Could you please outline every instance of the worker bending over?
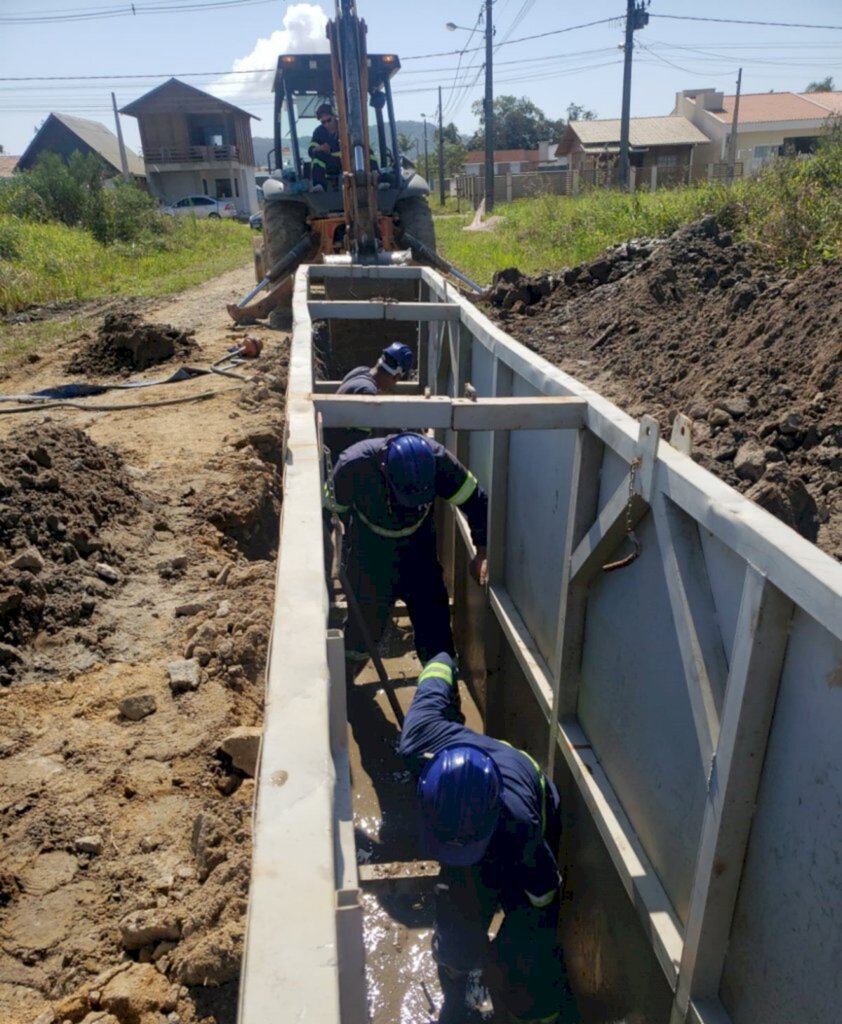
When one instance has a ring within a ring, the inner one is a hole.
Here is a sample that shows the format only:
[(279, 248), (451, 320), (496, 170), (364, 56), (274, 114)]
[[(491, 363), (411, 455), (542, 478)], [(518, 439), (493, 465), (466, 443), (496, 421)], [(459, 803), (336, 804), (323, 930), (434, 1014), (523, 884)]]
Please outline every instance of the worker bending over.
[[(423, 664), (439, 649), (454, 654), (448, 595), (436, 550), (433, 508), (437, 495), (465, 513), (477, 552), (470, 566), (471, 576), (484, 583), (486, 561), (487, 497), (474, 476), (446, 449), (436, 441), (416, 433), (406, 432), (354, 443), (342, 453), (325, 485), (325, 506), (347, 524), (343, 556), (348, 581), (358, 601), (372, 641), (376, 644), (385, 628), (394, 601), (403, 598), (414, 629), (416, 651)], [(355, 618), (350, 619), (344, 636), (350, 676), (355, 675), (368, 659), (364, 638)]]
[[(417, 791), (421, 829), (422, 855), (440, 862), (433, 947), (444, 997), (439, 1022), (451, 1024), (466, 1020), (465, 996), (468, 973), (479, 967), (495, 1002), (495, 1020), (502, 1005), (514, 1020), (555, 1022), (564, 999), (563, 971), (556, 942), (560, 879), (555, 854), (561, 830), (558, 791), (528, 754), (465, 727), (452, 658), (444, 651), (425, 665), (401, 734), (399, 751), (418, 778)], [(506, 914), (493, 943), (488, 940), (488, 928), (498, 907)]]
[[(394, 342), (383, 349), (374, 367), (360, 366), (354, 368), (345, 376), (337, 390), (337, 394), (373, 396), (393, 393), (399, 380), (407, 378), (412, 368), (413, 358), (412, 350), (405, 344)], [(324, 444), (330, 449), (331, 458), (334, 463), (341, 452), (352, 444), (372, 436), (382, 436), (382, 432), (360, 427), (334, 427), (325, 429), (323, 433)]]

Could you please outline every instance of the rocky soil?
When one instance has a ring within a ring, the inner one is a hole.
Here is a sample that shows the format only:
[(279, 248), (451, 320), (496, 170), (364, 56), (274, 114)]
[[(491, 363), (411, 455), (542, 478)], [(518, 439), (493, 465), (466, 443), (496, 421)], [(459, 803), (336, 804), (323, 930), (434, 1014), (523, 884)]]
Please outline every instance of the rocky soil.
[[(204, 376), (165, 387), (109, 392), (69, 407), (0, 416), (0, 956), (0, 1019), (6, 1024), (64, 1022), (95, 1024), (234, 1024), (249, 872), (253, 778), (273, 593), (288, 343), (285, 335), (265, 330), (261, 358), (234, 368), (245, 380)], [(106, 384), (168, 376), (187, 356), (191, 365), (208, 367), (243, 337), (231, 329), (224, 305), (250, 288), (248, 270), (219, 279), (156, 308), (117, 310), (91, 317), (88, 330), (72, 344), (42, 350), (34, 361), (4, 368), (2, 394), (18, 395), (67, 382), (70, 369), (87, 383)], [(98, 412), (115, 403), (136, 408)]]
[(750, 247), (736, 243), (709, 217), (665, 240), (638, 239), (608, 251), (591, 263), (528, 279), (513, 268), (497, 273), (490, 296), (490, 312), (509, 334), (637, 417), (647, 413), (659, 420), (665, 436), (677, 412), (693, 419), (693, 458), (835, 557), (842, 560), (842, 267), (832, 262), (791, 279), (760, 265)]

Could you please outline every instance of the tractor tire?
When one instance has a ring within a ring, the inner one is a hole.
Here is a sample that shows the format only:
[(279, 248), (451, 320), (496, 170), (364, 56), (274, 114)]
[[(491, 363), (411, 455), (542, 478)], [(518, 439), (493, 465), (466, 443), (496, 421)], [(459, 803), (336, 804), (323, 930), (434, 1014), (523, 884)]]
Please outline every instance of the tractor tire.
[(296, 245), (306, 231), (306, 208), (302, 203), (285, 201), (275, 202), (266, 201), (264, 205), (263, 214), (263, 266), (265, 274)]
[[(397, 202), (395, 208), (399, 218), (397, 229), (398, 240), (401, 241), (404, 233), (408, 233), (432, 250), (436, 251), (435, 228), (431, 209), (425, 198), (420, 196), (415, 196)], [(424, 259), (422, 254), (413, 250), (413, 258), (418, 262), (424, 263)]]

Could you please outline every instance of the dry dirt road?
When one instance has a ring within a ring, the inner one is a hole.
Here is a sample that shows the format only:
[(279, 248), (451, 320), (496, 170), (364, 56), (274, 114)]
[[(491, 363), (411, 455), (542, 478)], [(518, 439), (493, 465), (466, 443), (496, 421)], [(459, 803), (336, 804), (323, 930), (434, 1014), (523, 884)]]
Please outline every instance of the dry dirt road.
[[(247, 381), (206, 375), (164, 387), (118, 391), (80, 400), (85, 410), (62, 408), (0, 415), (0, 708), (0, 1019), (6, 1024), (84, 1021), (88, 1024), (233, 1024), (248, 879), (253, 782), (222, 748), (233, 731), (261, 721), (265, 657), (273, 594), (288, 337), (278, 331), (251, 329), (265, 343), (261, 357), (238, 368)], [(165, 378), (182, 363), (206, 368), (244, 337), (231, 329), (224, 305), (249, 290), (252, 270), (245, 267), (160, 304), (133, 308), (146, 321), (197, 332), (180, 346), (183, 356), (130, 374), (132, 380)], [(36, 361), (4, 368), (0, 394), (22, 394), (68, 382), (126, 381), (126, 373), (106, 372), (109, 337), (90, 337), (43, 351)], [(213, 397), (157, 407), (152, 403), (202, 394)], [(99, 412), (90, 407), (130, 403), (137, 408)], [(102, 327), (104, 309), (92, 309), (92, 329)], [(87, 374), (68, 374), (73, 359)]]

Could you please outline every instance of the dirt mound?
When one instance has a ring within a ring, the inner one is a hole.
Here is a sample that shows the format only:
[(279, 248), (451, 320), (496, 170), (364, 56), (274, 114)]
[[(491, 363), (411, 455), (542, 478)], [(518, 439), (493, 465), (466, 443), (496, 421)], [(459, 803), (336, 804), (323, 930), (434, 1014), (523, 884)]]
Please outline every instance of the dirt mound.
[(139, 314), (128, 311), (107, 314), (95, 338), (89, 340), (67, 365), (67, 372), (95, 377), (144, 370), (149, 366), (166, 361), (174, 357), (185, 358), (195, 350), (194, 331), (182, 331), (169, 324), (145, 323)]
[(816, 267), (791, 280), (760, 264), (750, 246), (738, 244), (709, 217), (662, 240), (639, 239), (606, 251), (594, 262), (529, 279), (511, 268), (496, 275), (490, 295), (492, 313), (514, 337), (636, 416), (655, 415), (666, 434), (677, 412), (693, 419), (693, 456), (697, 461), (836, 557), (842, 559), (842, 275), (837, 263)]
[(113, 521), (130, 522), (136, 514), (139, 499), (125, 472), (121, 457), (115, 451), (96, 444), (81, 430), (48, 422), (19, 429), (0, 443), (0, 561), (0, 635), (4, 640), (0, 654), (0, 684), (8, 685), (25, 658), (17, 648), (42, 629), (48, 633), (90, 617), (100, 600), (120, 585), (122, 555), (102, 532)]

